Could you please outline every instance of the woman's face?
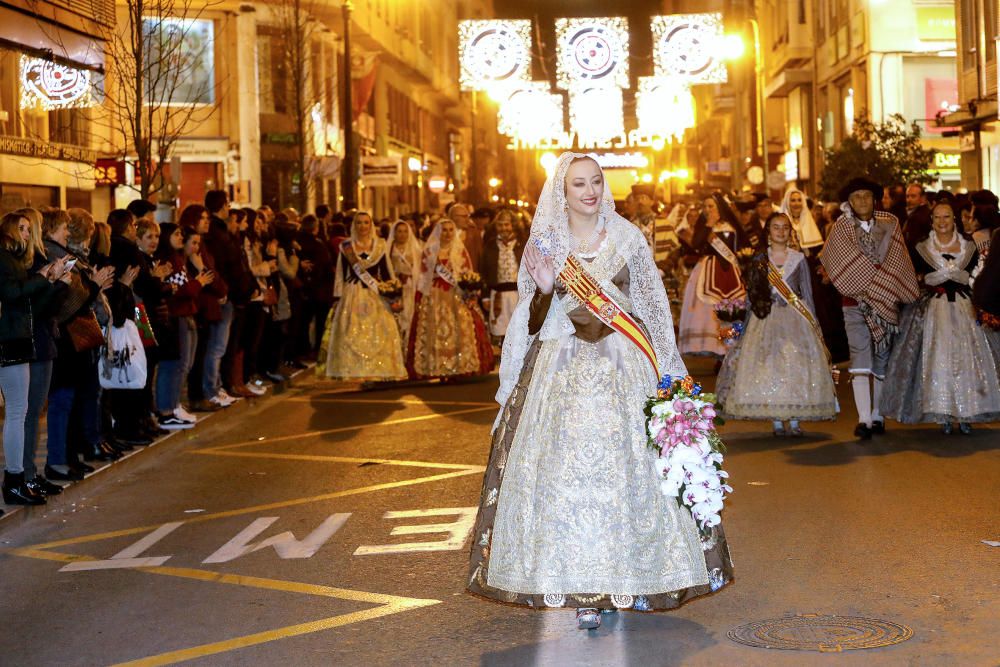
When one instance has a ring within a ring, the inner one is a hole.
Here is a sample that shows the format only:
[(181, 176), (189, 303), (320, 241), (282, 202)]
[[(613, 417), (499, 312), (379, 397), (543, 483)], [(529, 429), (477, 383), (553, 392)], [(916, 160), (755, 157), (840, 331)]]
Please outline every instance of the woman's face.
[(789, 211), (793, 217), (798, 218), (801, 214), (805, 205), (805, 201), (802, 193), (796, 191), (791, 194), (789, 200)]
[(711, 197), (704, 200), (704, 211), (706, 216), (707, 222), (711, 225), (719, 221), (720, 219), (720, 215), (717, 202)]
[(791, 226), (789, 220), (786, 216), (782, 215), (773, 218), (769, 224), (769, 240), (773, 243), (786, 245), (789, 239)]
[(456, 230), (454, 222), (449, 220), (441, 222), (441, 228), (440, 243), (442, 248), (446, 248), (450, 246), (454, 239)]
[(367, 239), (371, 237), (373, 233), (373, 220), (368, 214), (361, 214), (356, 216), (353, 222), (357, 237), (361, 239)]
[(22, 241), (26, 245), (30, 242), (30, 223), (27, 218), (21, 217), (18, 226), (18, 231)]
[(192, 234), (183, 245), (185, 256), (188, 257), (198, 254), (200, 252), (201, 236), (197, 234)]
[(48, 238), (60, 245), (65, 246), (68, 240), (69, 232), (68, 224), (64, 222), (57, 227), (53, 232), (49, 234)]
[(963, 223), (963, 228), (966, 234), (972, 235), (971, 234), (979, 230), (981, 226), (975, 216), (973, 211), (969, 210), (968, 212), (964, 211), (962, 215)]
[(159, 244), (160, 232), (158, 226), (153, 226), (142, 236), (137, 239), (137, 245), (141, 252), (151, 256), (155, 251)]
[(396, 225), (395, 230), (394, 243), (399, 246), (403, 247), (408, 243), (410, 236), (410, 230), (409, 225), (404, 222)]
[(695, 206), (693, 206), (688, 209), (686, 214), (686, 218), (689, 224), (693, 226), (697, 220), (701, 213), (701, 211)]
[(183, 236), (182, 232), (180, 228), (176, 228), (172, 233), (169, 239), (170, 245), (174, 250), (180, 250), (184, 248), (184, 243)]
[(210, 224), (210, 217), (207, 211), (202, 213), (202, 214), (196, 227), (196, 231), (199, 236), (208, 232)]
[(598, 212), (604, 187), (604, 179), (602, 171), (595, 161), (591, 159), (582, 159), (571, 164), (567, 170), (565, 184), (567, 204), (571, 211), (584, 216), (592, 216)]
[(948, 237), (952, 234), (956, 227), (954, 214), (950, 206), (941, 204), (934, 207), (932, 214), (932, 228), (940, 237)]

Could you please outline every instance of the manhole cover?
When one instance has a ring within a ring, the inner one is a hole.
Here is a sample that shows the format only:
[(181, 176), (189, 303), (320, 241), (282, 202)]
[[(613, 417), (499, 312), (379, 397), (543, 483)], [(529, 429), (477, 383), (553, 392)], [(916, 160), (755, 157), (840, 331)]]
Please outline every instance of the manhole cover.
[(884, 647), (906, 641), (912, 637), (912, 630), (906, 626), (879, 619), (843, 616), (807, 614), (796, 616), (758, 621), (739, 626), (729, 631), (728, 636), (732, 641), (755, 647), (789, 650), (804, 650), (827, 652)]

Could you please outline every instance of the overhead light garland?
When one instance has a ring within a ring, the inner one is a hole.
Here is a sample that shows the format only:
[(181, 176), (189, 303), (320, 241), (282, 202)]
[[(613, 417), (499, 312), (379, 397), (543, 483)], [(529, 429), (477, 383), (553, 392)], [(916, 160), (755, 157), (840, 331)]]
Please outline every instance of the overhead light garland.
[(624, 133), (623, 99), (621, 89), (616, 87), (592, 86), (579, 86), (570, 90), (569, 101), (569, 112), (571, 125), (581, 146), (604, 143)]
[(531, 52), (531, 20), (469, 20), (459, 22), (459, 49), (460, 71), (459, 81), (461, 90), (484, 90), (498, 84), (526, 83), (530, 81)]
[(564, 129), (563, 117), (564, 111), (563, 95), (551, 94), (548, 82), (534, 81), (490, 92), (492, 96), (500, 102), (498, 113), (498, 132), (522, 141), (530, 142), (560, 134)]
[(557, 87), (566, 90), (584, 84), (623, 88), (629, 88), (629, 32), (627, 19), (622, 17), (605, 18), (559, 18), (555, 23), (557, 46)]
[(699, 13), (654, 16), (650, 24), (654, 42), (653, 57), (655, 74), (659, 77), (680, 77), (689, 84), (722, 83), (727, 82), (727, 69), (720, 56), (723, 37), (722, 13)]
[(93, 106), (95, 102), (92, 85), (92, 73), (88, 70), (75, 68), (48, 60), (32, 57), (22, 54), (20, 58), (20, 77), (21, 85), (20, 108), (25, 109), (33, 109), (50, 110), (64, 108), (77, 108)]
[(677, 78), (657, 77), (639, 77), (636, 98), (636, 114), (640, 130), (643, 134), (671, 139), (681, 140), (686, 129), (695, 126), (694, 102), (689, 85), (679, 82)]

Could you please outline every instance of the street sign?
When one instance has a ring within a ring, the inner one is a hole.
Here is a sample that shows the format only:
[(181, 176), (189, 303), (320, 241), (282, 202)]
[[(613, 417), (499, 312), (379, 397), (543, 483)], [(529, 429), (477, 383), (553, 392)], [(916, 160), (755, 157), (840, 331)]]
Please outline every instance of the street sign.
[(362, 156), (362, 180), (365, 187), (398, 186), (402, 184), (402, 162), (400, 156)]

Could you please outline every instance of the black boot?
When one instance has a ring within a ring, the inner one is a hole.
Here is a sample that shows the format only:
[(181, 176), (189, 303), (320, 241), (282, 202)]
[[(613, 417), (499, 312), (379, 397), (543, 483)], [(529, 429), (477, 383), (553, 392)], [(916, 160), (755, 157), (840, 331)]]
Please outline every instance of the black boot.
[(83, 453), (84, 460), (89, 461), (97, 460), (98, 461), (112, 461), (121, 458), (121, 454), (105, 442), (94, 445), (89, 445), (84, 448)]
[(9, 505), (42, 505), (46, 503), (45, 497), (28, 487), (25, 481), (23, 472), (16, 474), (5, 471), (2, 487), (2, 496), (5, 503)]

